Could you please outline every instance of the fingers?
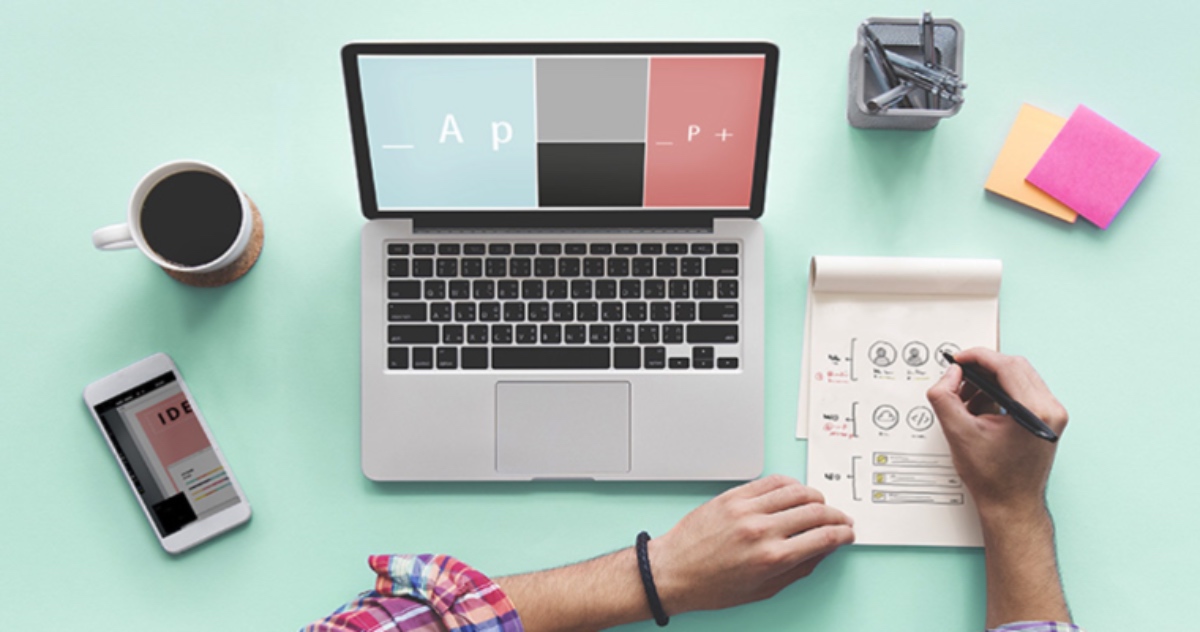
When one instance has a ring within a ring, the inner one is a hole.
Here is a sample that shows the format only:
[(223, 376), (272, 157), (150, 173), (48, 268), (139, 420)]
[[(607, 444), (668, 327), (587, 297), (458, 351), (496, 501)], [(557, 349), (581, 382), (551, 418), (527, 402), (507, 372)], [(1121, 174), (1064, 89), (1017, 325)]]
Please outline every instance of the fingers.
[(1053, 395), (1039, 374), (1025, 358), (1018, 356), (1008, 356), (985, 348), (971, 348), (956, 355), (956, 361), (974, 363), (995, 375), (998, 382), (1010, 395), (1045, 421), (1057, 432), (1061, 432), (1067, 424), (1067, 412)]
[(987, 414), (999, 414), (1000, 408), (996, 402), (991, 397), (986, 394), (981, 392), (977, 392), (971, 397), (965, 397), (967, 409), (972, 415), (979, 416)]
[(809, 530), (787, 539), (784, 543), (784, 554), (789, 566), (800, 565), (812, 559), (826, 556), (842, 546), (853, 543), (855, 538), (853, 528), (847, 524), (832, 524)]
[(824, 495), (816, 489), (804, 485), (792, 479), (791, 482), (780, 487), (773, 489), (754, 499), (754, 507), (756, 511), (767, 514), (772, 514), (792, 508), (812, 503), (825, 503)]
[(956, 365), (951, 365), (936, 384), (927, 391), (927, 398), (944, 428), (948, 426), (953, 427), (962, 420), (968, 418), (971, 414), (958, 391), (962, 378), (961, 368)]
[(846, 513), (822, 503), (810, 503), (805, 505), (790, 508), (773, 515), (772, 529), (776, 535), (786, 538), (825, 526), (838, 525), (853, 526), (853, 521)]
[(743, 499), (756, 498), (786, 485), (793, 484), (800, 485), (796, 479), (778, 474), (773, 474), (728, 490), (721, 495), (730, 498), (739, 498)]

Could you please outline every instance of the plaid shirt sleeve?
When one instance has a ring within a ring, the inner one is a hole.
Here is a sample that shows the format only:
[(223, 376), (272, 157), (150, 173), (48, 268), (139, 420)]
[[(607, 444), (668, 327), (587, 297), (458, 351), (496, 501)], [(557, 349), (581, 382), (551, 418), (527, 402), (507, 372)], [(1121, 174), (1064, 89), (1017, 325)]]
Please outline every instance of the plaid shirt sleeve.
[(1080, 628), (1070, 623), (1066, 623), (1050, 621), (1028, 621), (1024, 622), (1017, 622), (1005, 624), (993, 629), (988, 632), (1083, 632), (1082, 628)]
[(344, 605), (327, 617), (304, 628), (304, 632), (523, 632), (524, 628), (512, 603), (499, 587), (486, 576), (454, 558), (443, 555), (381, 555), (371, 557), (369, 563), (377, 576), (374, 590), (363, 593), (356, 599)]

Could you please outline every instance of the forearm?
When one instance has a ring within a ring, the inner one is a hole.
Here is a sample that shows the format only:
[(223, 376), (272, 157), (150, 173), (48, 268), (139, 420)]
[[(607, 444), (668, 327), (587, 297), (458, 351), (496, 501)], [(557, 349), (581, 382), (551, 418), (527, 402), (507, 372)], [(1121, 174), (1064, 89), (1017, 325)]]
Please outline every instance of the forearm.
[(1043, 620), (1070, 622), (1070, 614), (1065, 601), (1055, 553), (1053, 522), (1044, 504), (1023, 511), (981, 512), (985, 543), (987, 590), (987, 627), (991, 628), (1016, 621)]
[(498, 578), (496, 582), (513, 602), (527, 632), (558, 632), (596, 630), (639, 621), (651, 616), (639, 575), (635, 550), (629, 548), (581, 563), (550, 570)]

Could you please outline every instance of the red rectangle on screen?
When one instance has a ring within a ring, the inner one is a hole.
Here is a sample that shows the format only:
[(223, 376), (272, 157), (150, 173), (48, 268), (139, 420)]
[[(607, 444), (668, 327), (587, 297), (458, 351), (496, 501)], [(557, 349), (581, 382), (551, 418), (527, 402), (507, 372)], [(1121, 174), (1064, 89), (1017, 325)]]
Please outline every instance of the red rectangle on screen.
[(695, 58), (651, 58), (649, 80), (645, 205), (649, 207), (702, 207), (749, 208), (751, 200), (765, 58), (759, 57)]
[(210, 443), (184, 393), (180, 393), (137, 413), (136, 416), (162, 466), (166, 468), (183, 458), (209, 447)]

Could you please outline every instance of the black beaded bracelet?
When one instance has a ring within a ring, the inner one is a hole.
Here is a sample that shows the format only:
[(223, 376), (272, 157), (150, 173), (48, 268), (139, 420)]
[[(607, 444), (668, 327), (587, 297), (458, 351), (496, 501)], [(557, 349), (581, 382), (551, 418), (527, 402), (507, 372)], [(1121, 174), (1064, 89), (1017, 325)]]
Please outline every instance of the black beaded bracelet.
[(664, 610), (653, 579), (647, 549), (647, 544), (650, 539), (649, 534), (644, 531), (638, 534), (636, 542), (636, 551), (639, 569), (643, 585), (652, 614), (658, 626), (663, 627), (669, 623), (670, 619)]

